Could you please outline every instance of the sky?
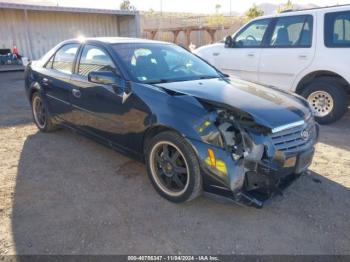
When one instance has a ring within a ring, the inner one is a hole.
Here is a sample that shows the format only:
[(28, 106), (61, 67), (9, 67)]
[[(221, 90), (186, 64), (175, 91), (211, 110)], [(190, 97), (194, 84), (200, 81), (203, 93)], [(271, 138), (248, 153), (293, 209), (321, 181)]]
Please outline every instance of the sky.
[[(222, 12), (230, 12), (230, 0), (130, 0), (131, 2), (137, 9), (146, 11), (152, 8), (152, 9), (159, 12), (162, 2), (162, 7), (163, 11), (176, 12), (205, 13), (211, 13), (215, 12), (215, 5), (220, 3)], [(58, 0), (58, 3), (64, 5), (71, 5), (75, 4), (92, 7), (101, 8), (103, 7), (108, 8), (112, 8), (119, 7), (121, 1), (117, 0)], [(235, 11), (241, 13), (246, 11), (252, 4), (270, 3), (279, 4), (287, 1), (259, 0), (231, 0), (232, 11)], [(350, 0), (310, 0), (306, 1), (298, 0), (291, 1), (296, 4), (305, 4), (312, 3), (321, 6), (350, 3)]]
[[(201, 13), (214, 13), (216, 4), (221, 4), (221, 12), (228, 13), (230, 10), (230, 1), (231, 1), (232, 11), (242, 13), (255, 3), (256, 4), (266, 3), (281, 4), (288, 1), (287, 0), (130, 0), (133, 5), (139, 10), (146, 11), (152, 9), (155, 11), (160, 11), (162, 2), (162, 10), (165, 12), (178, 12)], [(50, 2), (57, 2), (61, 6), (73, 6), (95, 8), (119, 9), (121, 0), (47, 0)], [(350, 4), (350, 0), (292, 0), (293, 3), (298, 4), (307, 4), (311, 3), (320, 6), (326, 6), (340, 4)], [(36, 1), (41, 3), (47, 1), (45, 0), (29, 0), (28, 2)], [(14, 0), (6, 0), (9, 1), (16, 1)], [(25, 0), (21, 0), (23, 3)]]

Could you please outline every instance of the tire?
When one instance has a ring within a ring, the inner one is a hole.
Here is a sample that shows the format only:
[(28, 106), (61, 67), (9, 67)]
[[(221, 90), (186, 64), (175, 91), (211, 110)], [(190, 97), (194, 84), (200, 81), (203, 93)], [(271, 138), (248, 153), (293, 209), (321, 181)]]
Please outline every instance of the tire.
[[(46, 103), (43, 100), (39, 92), (35, 92), (32, 96), (31, 101), (32, 114), (34, 122), (40, 131), (45, 132), (51, 132), (57, 129), (57, 126), (53, 123), (52, 118), (49, 113)], [(42, 108), (41, 112), (41, 115), (39, 115), (39, 111), (38, 107), (37, 107), (40, 102)]]
[[(146, 161), (148, 176), (151, 181), (154, 188), (161, 196), (170, 201), (175, 203), (179, 203), (192, 200), (200, 195), (202, 191), (202, 180), (199, 163), (196, 155), (193, 149), (183, 137), (172, 131), (167, 131), (158, 134), (151, 138), (146, 147)], [(186, 175), (183, 173), (176, 173), (177, 170), (186, 170)], [(172, 162), (171, 159), (176, 157), (177, 156), (176, 163)], [(164, 146), (168, 148), (166, 155), (165, 153)], [(170, 180), (169, 186), (166, 186)], [(180, 183), (178, 179), (183, 183)], [(176, 151), (180, 152), (177, 154)]]
[[(334, 122), (340, 119), (345, 113), (347, 109), (348, 96), (344, 88), (335, 81), (331, 79), (327, 78), (321, 78), (315, 80), (310, 83), (302, 90), (301, 95), (308, 100), (309, 103), (314, 112), (316, 121), (321, 124), (329, 124)], [(318, 101), (323, 98), (323, 105), (326, 104), (326, 108), (318, 106)], [(331, 107), (327, 107), (328, 104)], [(324, 113), (322, 110), (324, 108)]]

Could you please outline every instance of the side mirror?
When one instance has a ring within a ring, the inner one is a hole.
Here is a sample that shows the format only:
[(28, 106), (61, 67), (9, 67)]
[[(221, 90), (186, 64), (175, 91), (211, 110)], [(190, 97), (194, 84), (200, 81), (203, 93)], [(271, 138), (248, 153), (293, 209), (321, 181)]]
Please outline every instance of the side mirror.
[(121, 77), (117, 75), (113, 72), (109, 71), (93, 71), (88, 74), (88, 81), (94, 83), (106, 85), (113, 85), (120, 86), (122, 81)]
[(230, 35), (226, 37), (225, 40), (225, 47), (232, 47), (233, 45), (233, 40), (231, 36)]
[(124, 91), (124, 93), (128, 95), (132, 92), (131, 84), (128, 80), (125, 84)]

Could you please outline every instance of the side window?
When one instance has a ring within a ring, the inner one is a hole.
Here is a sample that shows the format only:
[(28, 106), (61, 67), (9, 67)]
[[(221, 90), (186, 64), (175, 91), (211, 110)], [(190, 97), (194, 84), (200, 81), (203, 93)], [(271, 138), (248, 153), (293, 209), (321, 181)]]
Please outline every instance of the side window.
[(235, 36), (235, 47), (260, 47), (267, 29), (271, 19), (263, 19), (261, 20), (254, 21), (250, 24)]
[(56, 70), (64, 73), (71, 74), (74, 60), (79, 47), (79, 44), (67, 44), (60, 48), (56, 53), (52, 64), (52, 68)]
[(328, 47), (350, 47), (350, 11), (346, 11), (348, 12), (343, 12), (329, 13), (325, 15), (325, 45)]
[(116, 68), (113, 62), (108, 54), (104, 51), (97, 47), (90, 45), (86, 45), (83, 50), (80, 61), (78, 69), (78, 74), (83, 76), (87, 76), (90, 72), (95, 71), (110, 71), (115, 72)]
[(269, 46), (274, 47), (311, 47), (312, 43), (312, 20), (313, 22), (312, 16), (309, 15), (305, 16), (298, 16), (282, 17), (278, 18), (271, 38)]
[(52, 69), (54, 57), (53, 55), (49, 60), (49, 62), (48, 60), (44, 67), (48, 69)]

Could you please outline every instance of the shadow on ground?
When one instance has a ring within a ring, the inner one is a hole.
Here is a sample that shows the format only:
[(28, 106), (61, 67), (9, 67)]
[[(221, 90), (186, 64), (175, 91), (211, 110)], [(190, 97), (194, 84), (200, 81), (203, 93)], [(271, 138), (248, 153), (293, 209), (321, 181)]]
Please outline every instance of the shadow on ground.
[(20, 157), (13, 204), (12, 227), (14, 241), (17, 254), (171, 254), (175, 253), (190, 254), (316, 254), (339, 254), (350, 253), (350, 213), (350, 190), (345, 187), (315, 173), (302, 177), (287, 189), (284, 196), (275, 198), (263, 210), (241, 207), (233, 204), (221, 203), (202, 197), (191, 202), (177, 205), (170, 203), (158, 196), (147, 179), (144, 166), (98, 144), (70, 132), (62, 130), (51, 134), (35, 133), (26, 139)]
[(325, 125), (321, 126), (320, 138), (319, 142), (335, 147), (350, 151), (350, 142), (349, 144), (350, 138), (350, 111), (348, 111), (343, 117), (342, 119), (336, 122), (329, 125)]
[(32, 122), (30, 106), (25, 94), (24, 81), (24, 72), (0, 72), (0, 128), (7, 127), (12, 127), (27, 124)]

